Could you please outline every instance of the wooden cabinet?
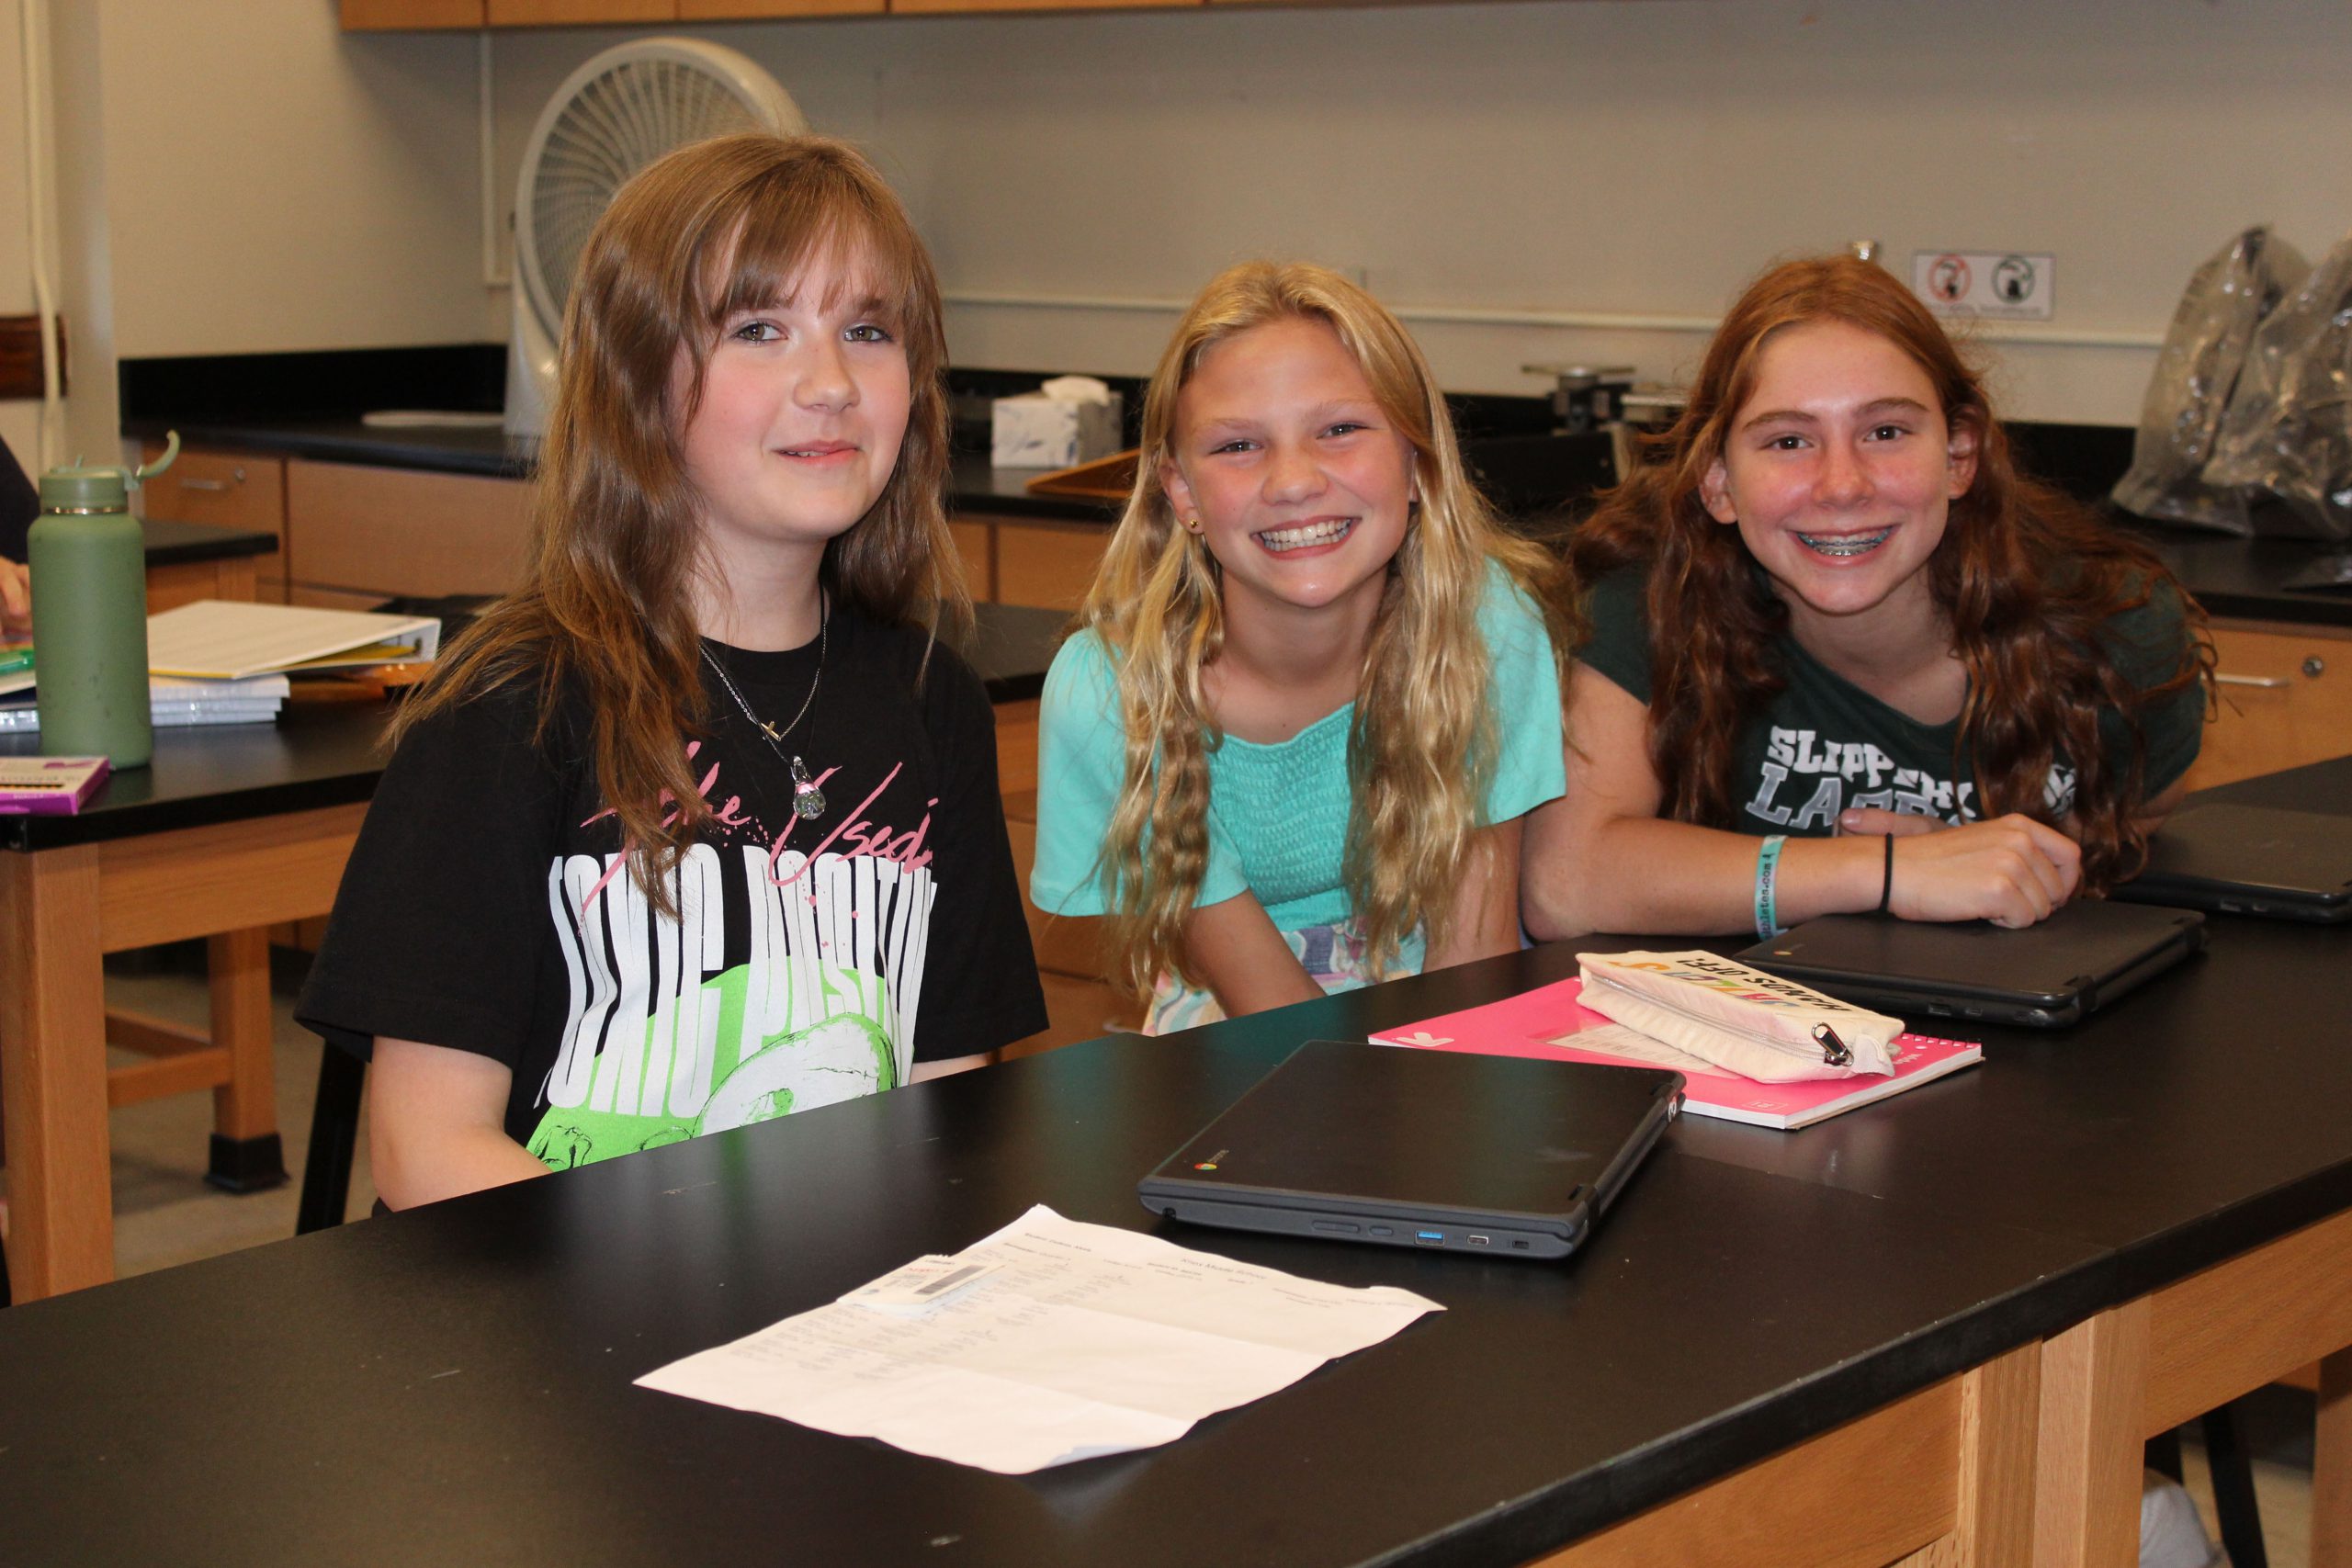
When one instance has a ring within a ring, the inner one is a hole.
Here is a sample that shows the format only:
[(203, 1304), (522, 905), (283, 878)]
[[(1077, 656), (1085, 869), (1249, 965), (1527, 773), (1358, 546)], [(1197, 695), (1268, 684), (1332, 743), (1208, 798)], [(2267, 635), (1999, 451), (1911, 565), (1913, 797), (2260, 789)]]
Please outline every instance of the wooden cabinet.
[(925, 14), (1200, 7), (1206, 0), (339, 0), (341, 27), (347, 31), (547, 27), (550, 26), (778, 19), (852, 14)]
[(520, 580), (531, 486), (523, 480), (293, 459), (288, 461), (286, 481), (287, 535), (292, 592), (300, 603), (345, 604), (351, 599), (320, 597), (322, 592), (366, 597), (504, 592)]
[(492, 27), (507, 27), (673, 21), (679, 17), (678, 0), (487, 0), (487, 23)]
[(1104, 525), (991, 518), (994, 536), (994, 602), (1004, 604), (1075, 610), (1091, 586), (1114, 530)]
[(786, 19), (797, 17), (852, 14), (879, 14), (887, 10), (886, 0), (678, 0), (678, 19), (684, 21), (763, 19)]
[[(135, 504), (140, 515), (158, 520), (190, 523), (268, 533), (279, 542), (275, 552), (246, 558), (237, 570), (238, 580), (246, 586), (243, 593), (215, 592), (207, 581), (218, 570), (212, 562), (185, 569), (159, 568), (150, 571), (150, 610), (154, 611), (201, 597), (257, 597), (265, 601), (283, 602), (288, 571), (285, 551), (285, 462), (275, 457), (199, 447), (184, 447), (170, 468), (142, 483)], [(187, 581), (185, 588), (168, 588), (158, 602), (158, 576), (176, 571)], [(142, 446), (141, 463), (156, 461), (164, 448), (149, 441)]]
[(1005, 1056), (1017, 1056), (1137, 1027), (1143, 1010), (1108, 981), (1101, 919), (1046, 916), (1027, 901), (1026, 889), (1035, 850), (1037, 702), (1000, 704), (996, 710), (1000, 779), (1017, 877), (1023, 893), (1023, 910), (1040, 972), (1049, 1021), (1046, 1031), (1005, 1049)]
[(340, 25), (344, 30), (396, 30), (438, 28), (481, 28), (486, 22), (486, 0), (340, 0)]
[(890, 12), (899, 14), (989, 13), (1056, 10), (1124, 8), (1177, 8), (1199, 6), (1204, 0), (889, 0)]
[(947, 525), (961, 558), (968, 593), (975, 603), (996, 602), (993, 558), (993, 530), (986, 521), (954, 520)]
[(2187, 778), (2191, 788), (2208, 787), (2352, 752), (2352, 630), (2266, 623), (2221, 623), (2213, 628), (2218, 658), (2218, 717), (2206, 728), (2199, 758)]

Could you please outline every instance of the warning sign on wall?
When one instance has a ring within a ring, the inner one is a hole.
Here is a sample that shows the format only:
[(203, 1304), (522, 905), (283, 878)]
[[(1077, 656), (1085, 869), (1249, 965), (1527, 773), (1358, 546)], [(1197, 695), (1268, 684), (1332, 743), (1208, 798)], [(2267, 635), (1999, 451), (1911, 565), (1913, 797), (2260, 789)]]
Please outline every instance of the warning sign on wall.
[(1913, 287), (1937, 314), (1950, 317), (2022, 321), (2052, 320), (2054, 304), (2054, 256), (2048, 254), (1985, 252), (1915, 252)]

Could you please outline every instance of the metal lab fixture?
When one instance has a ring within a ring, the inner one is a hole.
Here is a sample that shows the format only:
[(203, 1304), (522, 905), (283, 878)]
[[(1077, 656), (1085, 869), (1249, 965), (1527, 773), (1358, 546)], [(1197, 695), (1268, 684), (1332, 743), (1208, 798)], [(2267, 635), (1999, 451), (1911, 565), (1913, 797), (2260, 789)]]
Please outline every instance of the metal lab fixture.
[(1555, 378), (1555, 387), (1551, 399), (1559, 434), (1586, 434), (1622, 420), (1623, 399), (1632, 391), (1635, 372), (1633, 367), (1597, 367), (1578, 365), (1528, 364), (1521, 367), (1524, 373)]

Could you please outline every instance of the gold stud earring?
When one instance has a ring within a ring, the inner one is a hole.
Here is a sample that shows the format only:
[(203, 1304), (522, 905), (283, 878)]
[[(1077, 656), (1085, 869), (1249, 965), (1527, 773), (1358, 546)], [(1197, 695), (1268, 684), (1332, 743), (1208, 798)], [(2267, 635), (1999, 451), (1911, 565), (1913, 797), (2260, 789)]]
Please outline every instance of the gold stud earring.
[(1196, 517), (1183, 521), (1183, 525), (1188, 532), (1195, 536), (1199, 536), (1203, 530), (1201, 520)]

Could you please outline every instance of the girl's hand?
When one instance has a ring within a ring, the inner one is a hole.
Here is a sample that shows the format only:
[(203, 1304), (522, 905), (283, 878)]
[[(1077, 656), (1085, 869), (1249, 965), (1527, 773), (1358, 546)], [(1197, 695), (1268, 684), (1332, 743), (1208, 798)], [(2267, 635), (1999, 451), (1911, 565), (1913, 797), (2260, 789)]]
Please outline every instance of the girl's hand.
[(0, 558), (0, 636), (20, 638), (31, 636), (31, 590), (28, 566)]
[(1861, 807), (1840, 815), (1840, 829), (1849, 834), (1884, 834), (1905, 840), (1896, 851), (1889, 908), (1898, 918), (1932, 922), (1983, 919), (2003, 927), (2020, 928), (2045, 919), (2073, 897), (2080, 879), (2080, 848), (2061, 831), (2018, 814), (1949, 829), (1930, 818)]

